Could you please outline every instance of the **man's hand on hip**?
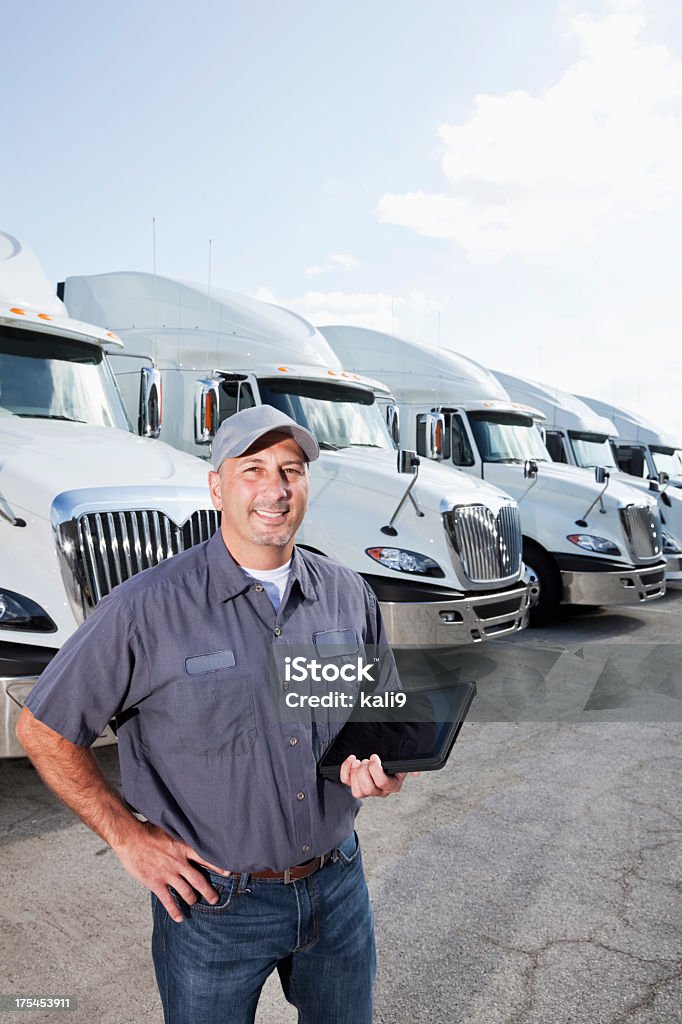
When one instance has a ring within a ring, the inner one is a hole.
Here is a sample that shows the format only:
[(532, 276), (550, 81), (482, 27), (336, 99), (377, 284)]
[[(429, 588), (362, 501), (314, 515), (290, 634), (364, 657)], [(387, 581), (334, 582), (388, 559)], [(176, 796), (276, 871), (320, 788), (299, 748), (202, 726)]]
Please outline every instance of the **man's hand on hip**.
[(386, 797), (400, 790), (408, 774), (418, 776), (419, 772), (388, 774), (384, 772), (380, 757), (373, 753), (369, 759), (360, 760), (354, 755), (350, 755), (342, 764), (340, 770), (340, 781), (346, 785), (350, 786), (352, 795), (357, 798), (376, 797)]
[(172, 837), (162, 829), (148, 822), (139, 822), (140, 828), (130, 832), (123, 841), (112, 846), (125, 870), (139, 882), (155, 893), (173, 920), (178, 923), (183, 921), (183, 915), (167, 887), (172, 886), (187, 904), (192, 905), (198, 901), (197, 893), (203, 895), (210, 904), (217, 903), (218, 895), (205, 877), (191, 862), (198, 863), (215, 872), (226, 876), (230, 873), (206, 861), (187, 844)]

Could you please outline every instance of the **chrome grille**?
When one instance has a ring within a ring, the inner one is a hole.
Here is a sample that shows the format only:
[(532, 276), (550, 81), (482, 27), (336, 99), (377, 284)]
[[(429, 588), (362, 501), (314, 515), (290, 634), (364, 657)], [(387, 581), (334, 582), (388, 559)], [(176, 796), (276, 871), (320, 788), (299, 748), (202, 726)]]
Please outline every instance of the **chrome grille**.
[(515, 578), (520, 571), (522, 554), (522, 536), (519, 509), (513, 505), (504, 505), (496, 517), (487, 506), (479, 505), (456, 506), (444, 514), (446, 529), (463, 571), (470, 582), (474, 584), (500, 582)]
[(219, 526), (219, 513), (214, 510), (198, 510), (181, 526), (176, 525), (166, 514), (155, 510), (134, 510), (86, 513), (60, 526), (60, 546), (64, 554), (68, 548), (68, 560), (78, 586), (82, 613), (86, 615), (118, 584), (138, 573), (196, 544), (209, 539)]
[(630, 505), (620, 510), (621, 518), (632, 556), (636, 559), (652, 559), (660, 556), (662, 552), (662, 533), (659, 514), (646, 506), (640, 506)]

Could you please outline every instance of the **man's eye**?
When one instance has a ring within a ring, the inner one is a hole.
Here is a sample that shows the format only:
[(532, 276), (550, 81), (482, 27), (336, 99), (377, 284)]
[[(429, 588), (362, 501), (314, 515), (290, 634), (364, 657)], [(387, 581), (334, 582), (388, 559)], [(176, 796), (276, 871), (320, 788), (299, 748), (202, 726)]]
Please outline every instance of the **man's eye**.
[(290, 475), (299, 476), (303, 475), (303, 470), (297, 467), (286, 467), (285, 472)]

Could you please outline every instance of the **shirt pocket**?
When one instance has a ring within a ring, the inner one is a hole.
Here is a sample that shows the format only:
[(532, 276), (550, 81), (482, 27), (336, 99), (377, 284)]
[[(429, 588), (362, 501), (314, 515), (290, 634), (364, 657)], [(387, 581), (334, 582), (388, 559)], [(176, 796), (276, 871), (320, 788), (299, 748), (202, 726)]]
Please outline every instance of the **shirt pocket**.
[(181, 748), (190, 753), (200, 755), (240, 756), (249, 753), (258, 738), (251, 676), (229, 668), (215, 671), (187, 674), (175, 685), (175, 713)]
[(313, 643), (318, 656), (325, 659), (347, 657), (361, 653), (360, 644), (356, 630), (352, 628), (340, 628), (329, 630), (319, 631), (313, 634)]

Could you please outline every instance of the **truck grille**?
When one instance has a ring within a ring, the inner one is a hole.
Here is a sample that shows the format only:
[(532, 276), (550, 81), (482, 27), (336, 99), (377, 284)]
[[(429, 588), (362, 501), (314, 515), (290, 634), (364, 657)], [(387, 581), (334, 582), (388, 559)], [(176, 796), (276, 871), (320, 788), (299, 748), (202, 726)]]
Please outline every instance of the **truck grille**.
[(636, 559), (652, 559), (662, 556), (662, 533), (659, 515), (653, 512), (649, 507), (631, 505), (620, 510), (621, 518), (632, 556)]
[(522, 554), (522, 536), (519, 509), (514, 505), (504, 505), (496, 517), (487, 506), (479, 505), (456, 506), (443, 515), (447, 532), (465, 575), (471, 584), (480, 584), (507, 581), (516, 577), (520, 571)]
[(70, 573), (76, 586), (83, 616), (87, 615), (115, 586), (141, 571), (156, 565), (165, 559), (210, 538), (220, 525), (219, 513), (214, 510), (196, 510), (182, 526), (177, 526), (165, 513), (154, 510), (134, 510), (84, 513), (77, 518), (61, 524), (59, 532), (60, 555), (68, 561)]

